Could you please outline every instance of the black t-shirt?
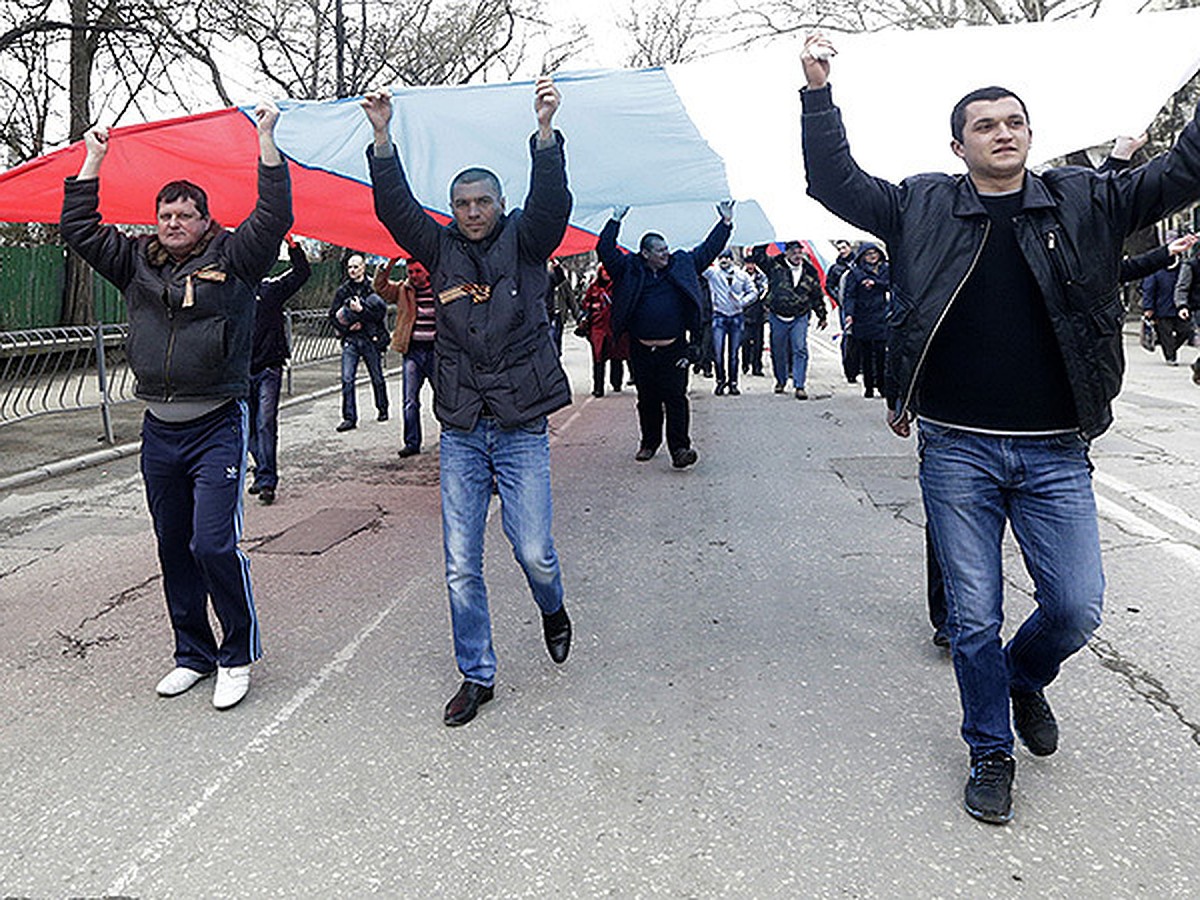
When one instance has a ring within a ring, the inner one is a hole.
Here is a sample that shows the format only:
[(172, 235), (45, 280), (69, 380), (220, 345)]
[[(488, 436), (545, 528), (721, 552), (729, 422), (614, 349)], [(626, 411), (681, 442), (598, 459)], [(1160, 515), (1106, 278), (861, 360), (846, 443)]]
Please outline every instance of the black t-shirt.
[(1018, 245), (1012, 217), (1021, 211), (1021, 191), (981, 197), (992, 224), (977, 264), (935, 332), (917, 384), (915, 407), (920, 415), (941, 423), (971, 429), (1012, 433), (1040, 433), (1078, 429), (1079, 423), (1060, 348), (1055, 337), (1042, 293)]
[(675, 339), (683, 336), (686, 328), (685, 313), (686, 305), (692, 301), (668, 278), (666, 268), (653, 272), (646, 268), (641, 295), (637, 300), (628, 324), (628, 331), (634, 339), (656, 340)]

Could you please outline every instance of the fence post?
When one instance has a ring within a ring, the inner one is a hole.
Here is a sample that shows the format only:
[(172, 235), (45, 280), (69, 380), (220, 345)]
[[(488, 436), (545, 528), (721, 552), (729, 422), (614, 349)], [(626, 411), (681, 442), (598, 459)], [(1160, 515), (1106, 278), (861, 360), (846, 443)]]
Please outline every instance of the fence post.
[(96, 337), (96, 355), (101, 414), (105, 440), (110, 446), (115, 444), (115, 440), (112, 427), (109, 392), (105, 358), (104, 324), (100, 322), (94, 330)]
[(285, 335), (286, 345), (289, 350), (289, 356), (284, 362), (286, 373), (286, 392), (288, 396), (292, 396), (293, 392), (293, 384), (292, 369), (290, 357), (290, 349), (293, 345), (293, 316), (291, 310), (284, 310)]

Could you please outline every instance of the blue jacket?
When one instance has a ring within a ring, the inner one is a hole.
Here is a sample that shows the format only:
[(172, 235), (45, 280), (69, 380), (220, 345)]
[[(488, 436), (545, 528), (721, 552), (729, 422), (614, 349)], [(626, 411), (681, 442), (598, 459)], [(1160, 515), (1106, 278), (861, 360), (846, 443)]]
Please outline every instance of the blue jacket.
[[(701, 338), (701, 329), (708, 316), (709, 305), (702, 293), (699, 274), (707, 269), (726, 244), (732, 232), (732, 226), (719, 220), (702, 243), (690, 251), (678, 250), (671, 253), (666, 269), (666, 277), (690, 302), (685, 318), (690, 344), (697, 345)], [(615, 244), (621, 223), (611, 218), (599, 235), (596, 250), (613, 283), (612, 331), (615, 339), (626, 333), (634, 310), (641, 299), (647, 266), (639, 253), (624, 254)]]
[(1179, 268), (1177, 264), (1173, 268), (1160, 269), (1142, 280), (1142, 309), (1151, 311), (1154, 318), (1170, 318), (1178, 315), (1174, 297)]
[[(397, 157), (379, 158), (368, 148), (376, 214), (394, 239), (429, 270), (436, 303), (436, 339), (435, 412), (442, 425), (462, 430), (473, 430), (484, 407), (507, 429), (529, 423), (571, 403), (570, 386), (551, 337), (545, 302), (548, 285), (547, 262), (565, 234), (573, 201), (567, 183), (562, 135), (556, 132), (553, 145), (538, 148), (535, 135), (530, 140), (532, 172), (524, 208), (504, 215), (491, 235), (481, 241), (469, 241), (452, 222), (444, 227), (431, 218), (412, 194)], [(485, 302), (463, 292), (463, 285), (480, 286), (488, 292)]]
[[(887, 339), (887, 312), (890, 283), (890, 270), (882, 249), (874, 243), (864, 242), (859, 249), (854, 262), (845, 277), (844, 313), (847, 319), (853, 319), (849, 329), (855, 339), (867, 341), (881, 341)], [(880, 261), (876, 270), (872, 270), (862, 259), (867, 249), (873, 249), (880, 253)], [(873, 281), (873, 287), (867, 288), (863, 283), (867, 280)]]

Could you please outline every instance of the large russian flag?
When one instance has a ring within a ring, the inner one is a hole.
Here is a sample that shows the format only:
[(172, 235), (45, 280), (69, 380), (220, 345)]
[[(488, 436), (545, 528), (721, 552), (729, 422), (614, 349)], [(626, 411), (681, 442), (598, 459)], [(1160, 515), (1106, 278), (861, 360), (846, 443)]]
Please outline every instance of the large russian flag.
[[(614, 205), (631, 206), (621, 239), (632, 246), (646, 229), (663, 232), (674, 247), (699, 243), (715, 220), (714, 203), (736, 197), (734, 245), (858, 235), (807, 198), (800, 154), (799, 39), (665, 68), (558, 73), (563, 102), (555, 123), (566, 136), (569, 177), (576, 203), (561, 253), (589, 250)], [(949, 148), (948, 114), (958, 97), (975, 87), (996, 82), (1019, 92), (1029, 108), (1034, 135), (1031, 165), (1144, 129), (1169, 96), (1200, 68), (1200, 8), (1168, 12), (1023, 25), (839, 36), (831, 76), (835, 100), (843, 110), (852, 150), (864, 169), (894, 181), (912, 172), (961, 168)], [(432, 214), (446, 218), (450, 177), (468, 165), (485, 165), (502, 176), (510, 209), (523, 204), (529, 167), (527, 139), (534, 127), (531, 81), (496, 84), (394, 89), (393, 136), (416, 195)], [(184, 177), (205, 186), (217, 221), (232, 225), (248, 214), (255, 197), (256, 138), (250, 106), (115, 129), (101, 178), (101, 212), (109, 223), (152, 223), (154, 194), (168, 180)], [(277, 143), (293, 164), (295, 233), (386, 256), (398, 250), (375, 218), (364, 152), (373, 135), (356, 99), (319, 102), (282, 101)], [(74, 144), (0, 175), (0, 221), (58, 221), (63, 178), (79, 170), (84, 148)]]

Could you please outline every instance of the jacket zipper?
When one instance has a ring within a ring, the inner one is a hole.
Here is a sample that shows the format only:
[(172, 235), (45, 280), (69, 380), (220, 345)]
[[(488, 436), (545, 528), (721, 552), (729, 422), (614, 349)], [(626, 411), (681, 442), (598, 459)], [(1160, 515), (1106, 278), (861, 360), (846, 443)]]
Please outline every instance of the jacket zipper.
[(985, 221), (982, 238), (968, 269), (954, 290), (949, 300), (936, 321), (921, 351), (900, 410), (899, 415), (903, 416), (907, 410), (912, 398), (917, 380), (932, 341), (954, 302), (977, 265), (990, 232), (990, 219)]
[(169, 289), (164, 294), (164, 302), (166, 306), (169, 325), (169, 332), (164, 365), (164, 399), (169, 400), (172, 394), (171, 381), (171, 368), (176, 332), (176, 326), (174, 312), (169, 300)]

